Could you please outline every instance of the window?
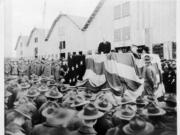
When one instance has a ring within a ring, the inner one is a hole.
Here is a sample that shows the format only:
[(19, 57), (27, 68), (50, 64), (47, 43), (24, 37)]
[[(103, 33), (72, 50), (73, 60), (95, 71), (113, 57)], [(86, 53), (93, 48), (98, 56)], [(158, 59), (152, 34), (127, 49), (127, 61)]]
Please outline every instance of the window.
[(122, 17), (121, 5), (117, 5), (119, 6), (115, 6), (114, 9), (114, 19), (118, 19)]
[(122, 38), (123, 36), (123, 41), (130, 40), (130, 27), (125, 27), (124, 26), (123, 31)]
[(36, 44), (38, 42), (38, 38), (36, 36), (34, 40), (35, 42)]
[(129, 4), (130, 6), (129, 2), (127, 2), (123, 4), (122, 7), (122, 16), (125, 17), (130, 15), (130, 8)]
[(65, 49), (66, 47), (66, 42), (64, 41), (60, 41), (59, 49), (60, 48), (61, 49)]
[(127, 3), (124, 3), (120, 5), (115, 6), (114, 9), (114, 19), (119, 19), (123, 17), (129, 16), (130, 14), (130, 6), (129, 2), (125, 2)]
[(114, 40), (115, 42), (123, 40), (122, 39), (122, 29), (121, 28), (119, 29), (114, 30)]

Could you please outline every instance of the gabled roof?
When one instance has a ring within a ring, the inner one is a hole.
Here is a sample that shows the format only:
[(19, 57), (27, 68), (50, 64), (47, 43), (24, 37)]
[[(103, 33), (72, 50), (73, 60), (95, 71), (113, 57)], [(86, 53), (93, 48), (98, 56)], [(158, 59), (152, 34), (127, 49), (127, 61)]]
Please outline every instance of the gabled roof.
[(20, 39), (24, 39), (22, 40), (27, 41), (28, 40), (28, 36), (22, 36), (20, 35), (17, 40), (16, 45), (14, 49), (16, 50), (18, 47), (20, 40)]
[(45, 30), (43, 29), (34, 27), (31, 31), (28, 39), (26, 47), (27, 46), (29, 46), (29, 44), (33, 35), (34, 32), (36, 31), (40, 31), (45, 33)]
[(96, 7), (92, 13), (87, 21), (82, 29), (82, 31), (83, 31), (87, 30), (88, 26), (89, 26), (97, 14), (105, 2), (107, 0), (100, 0)]
[(67, 17), (65, 18), (69, 19), (80, 31), (81, 29), (84, 25), (86, 18), (77, 16), (70, 15), (64, 14), (63, 15), (62, 13), (58, 15), (54, 21), (45, 39), (45, 41), (48, 41), (49, 37), (50, 37), (53, 30), (57, 23), (62, 17)]

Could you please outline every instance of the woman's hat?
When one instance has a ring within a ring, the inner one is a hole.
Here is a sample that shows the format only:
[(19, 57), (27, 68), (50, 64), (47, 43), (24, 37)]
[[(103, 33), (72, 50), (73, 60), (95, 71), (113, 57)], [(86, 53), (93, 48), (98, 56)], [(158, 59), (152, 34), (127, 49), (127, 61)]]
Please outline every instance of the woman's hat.
[(135, 116), (135, 112), (130, 106), (126, 105), (127, 106), (121, 107), (121, 109), (115, 112), (114, 115), (121, 119), (125, 120), (129, 120)]
[(70, 109), (64, 108), (60, 108), (53, 110), (52, 113), (49, 114), (47, 118), (47, 123), (53, 125), (58, 125), (56, 126), (66, 124), (74, 117), (75, 113), (75, 111)]
[(98, 110), (95, 106), (94, 104), (90, 103), (88, 104), (85, 106), (84, 106), (83, 110), (78, 113), (78, 117), (85, 120), (94, 120), (99, 118), (103, 116), (105, 114), (99, 111)]
[(62, 97), (63, 95), (58, 91), (57, 87), (54, 87), (52, 88), (47, 92), (45, 94), (46, 97), (51, 98), (57, 99)]
[(102, 111), (108, 111), (112, 109), (112, 104), (110, 102), (109, 103), (107, 99), (102, 99), (104, 100), (98, 100), (94, 103), (97, 108)]
[(167, 112), (165, 110), (161, 108), (156, 106), (154, 103), (151, 103), (147, 105), (147, 109), (144, 109), (142, 112), (142, 114), (149, 116), (158, 116), (163, 115)]
[(80, 96), (76, 96), (74, 100), (73, 104), (71, 104), (71, 107), (77, 107), (82, 106), (88, 103), (89, 103), (89, 101), (85, 101), (84, 98), (83, 98)]
[(37, 89), (33, 87), (34, 88), (29, 89), (27, 92), (26, 96), (29, 97), (36, 97), (40, 94), (37, 90)]
[(154, 126), (150, 123), (145, 121), (145, 120), (138, 116), (136, 116), (130, 120), (129, 124), (128, 124), (123, 127), (123, 131), (124, 131), (126, 135), (147, 135), (153, 132), (154, 130)]

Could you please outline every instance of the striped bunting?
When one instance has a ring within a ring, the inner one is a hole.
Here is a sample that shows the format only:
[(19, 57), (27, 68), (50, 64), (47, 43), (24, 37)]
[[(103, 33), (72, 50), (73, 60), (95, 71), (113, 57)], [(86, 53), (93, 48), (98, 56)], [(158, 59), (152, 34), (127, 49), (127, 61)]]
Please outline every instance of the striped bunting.
[(134, 91), (134, 90), (138, 89), (138, 88), (142, 83), (138, 76), (138, 69), (134, 59), (132, 55), (131, 54), (127, 54), (111, 53), (112, 54), (104, 55), (94, 55), (86, 57), (86, 62), (87, 66), (86, 72), (83, 78), (84, 80), (87, 79), (89, 80), (90, 84), (95, 87), (98, 87), (104, 84), (104, 83), (108, 83), (110, 87), (114, 89), (116, 91), (121, 90), (121, 88), (122, 86)]

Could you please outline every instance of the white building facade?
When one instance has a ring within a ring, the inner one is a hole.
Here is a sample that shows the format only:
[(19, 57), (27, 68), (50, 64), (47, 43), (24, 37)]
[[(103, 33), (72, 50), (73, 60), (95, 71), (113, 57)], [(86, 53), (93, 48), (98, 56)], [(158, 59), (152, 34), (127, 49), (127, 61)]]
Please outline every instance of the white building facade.
[(87, 20), (84, 18), (72, 16), (65, 14), (60, 14), (54, 21), (51, 27), (47, 33), (42, 30), (33, 29), (29, 37), (27, 45), (27, 50), (25, 51), (26, 57), (33, 57), (36, 55), (40, 57), (50, 58), (54, 58), (56, 59), (60, 57), (60, 53), (64, 53), (66, 58), (68, 51), (69, 53), (82, 51), (85, 53), (90, 50), (96, 52), (97, 49), (100, 42), (107, 41), (111, 42), (111, 49), (117, 49), (121, 47), (135, 45), (146, 45), (150, 47), (151, 51), (154, 45), (164, 45), (163, 52), (164, 52), (164, 57), (170, 57), (165, 55), (167, 54), (167, 50), (171, 50), (172, 54), (172, 43), (176, 41), (176, 0), (149, 0), (145, 1), (139, 0), (100, 0), (100, 1), (89, 18)]
[(22, 58), (26, 57), (26, 54), (24, 52), (28, 49), (26, 47), (28, 39), (28, 36), (19, 36), (17, 40), (16, 47), (15, 45), (16, 57), (18, 58)]
[(39, 28), (33, 28), (31, 32), (30, 33), (27, 44), (26, 45), (26, 49), (24, 53), (26, 54), (25, 58), (34, 58), (35, 56), (39, 56), (39, 54), (41, 54), (44, 49), (45, 43), (44, 39), (45, 39), (46, 34), (46, 30)]
[(74, 16), (64, 14), (60, 14), (54, 21), (45, 39), (45, 45), (44, 52), (41, 53), (43, 54), (39, 54), (43, 56), (43, 57), (54, 58), (56, 59), (60, 57), (60, 53), (61, 53), (67, 58), (68, 51), (70, 53), (76, 52), (76, 54), (80, 52), (78, 51), (82, 51), (86, 49), (85, 47), (84, 34), (81, 29), (85, 22), (85, 18)]
[(112, 44), (112, 48), (117, 48), (127, 46), (131, 46), (132, 44), (139, 45), (148, 45), (152, 50), (152, 46), (156, 44), (161, 44), (161, 43), (165, 44), (171, 42), (176, 42), (176, 0), (157, 0), (153, 1), (131, 0), (101, 0), (99, 4), (99, 10), (95, 11), (96, 13), (92, 14), (90, 18), (94, 18), (89, 22), (87, 22), (84, 28), (85, 33), (86, 43), (87, 49), (97, 49), (99, 43), (103, 41), (110, 41)]

